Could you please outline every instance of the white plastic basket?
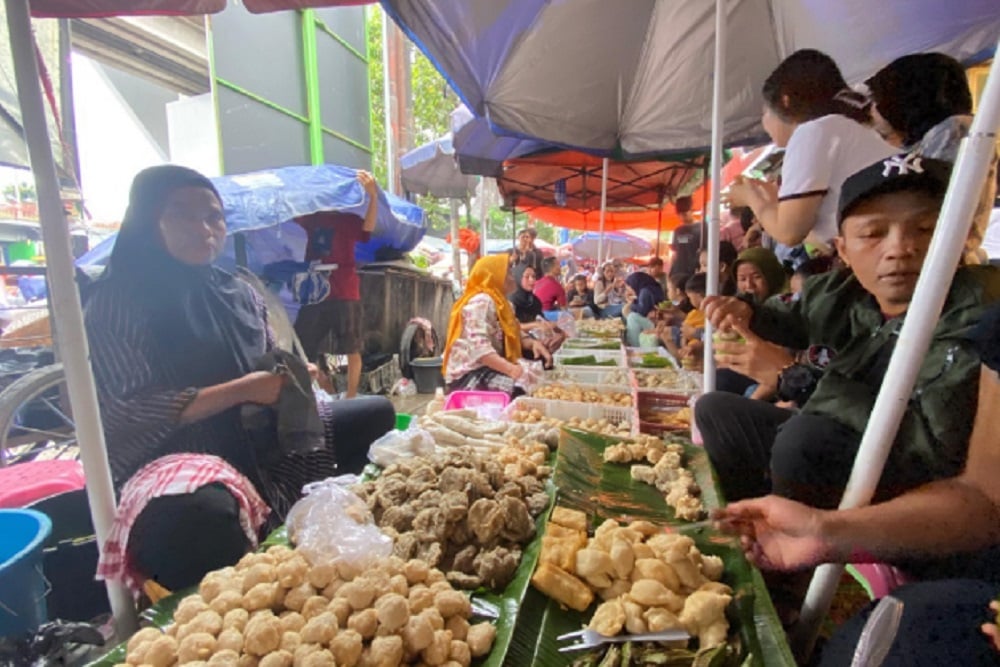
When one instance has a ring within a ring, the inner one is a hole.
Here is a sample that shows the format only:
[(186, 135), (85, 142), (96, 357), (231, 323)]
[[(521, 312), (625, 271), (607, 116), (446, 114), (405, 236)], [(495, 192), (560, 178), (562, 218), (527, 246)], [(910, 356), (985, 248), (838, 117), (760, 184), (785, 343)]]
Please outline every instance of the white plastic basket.
[[(616, 367), (625, 367), (624, 353), (620, 350), (569, 350), (561, 349), (553, 355), (554, 362), (556, 366), (561, 367), (568, 366), (563, 362), (567, 359), (592, 356), (598, 362), (611, 360), (615, 362)], [(609, 365), (605, 366), (590, 366), (578, 364), (570, 364), (569, 366), (573, 368), (614, 368)]]
[[(562, 386), (572, 389), (566, 385), (575, 385), (584, 390), (595, 392), (601, 397), (609, 397), (614, 393), (621, 393), (629, 396), (629, 406), (635, 403), (635, 395), (631, 386), (627, 384), (619, 384), (615, 385), (607, 384), (598, 384), (590, 385), (581, 383), (565, 382), (547, 382), (542, 385), (544, 387), (555, 387)], [(582, 402), (615, 405), (613, 403), (597, 400), (599, 401), (567, 401), (570, 402)], [(538, 390), (537, 388), (532, 394), (531, 398), (540, 398), (543, 400), (558, 400), (534, 395)]]
[(625, 348), (626, 359), (629, 366), (637, 370), (658, 370), (656, 369), (646, 369), (639, 366), (643, 356), (647, 354), (654, 353), (663, 358), (667, 359), (671, 366), (676, 369), (682, 368), (677, 361), (663, 346), (656, 348), (635, 348), (631, 347)]
[(608, 368), (565, 365), (545, 373), (543, 383), (558, 382), (570, 382), (591, 385), (631, 386), (631, 381), (628, 369), (624, 368)]
[(614, 339), (604, 338), (582, 337), (573, 337), (566, 340), (562, 345), (561, 349), (566, 350), (583, 350), (590, 351), (598, 348), (594, 346), (608, 346), (607, 348), (599, 351), (616, 351), (610, 348), (611, 343), (617, 345), (617, 349), (621, 350), (621, 343)]
[(609, 423), (618, 424), (627, 423), (633, 430), (637, 427), (636, 410), (635, 406), (615, 406), (552, 400), (545, 400), (522, 396), (514, 400), (505, 410), (506, 415), (519, 410), (537, 410), (547, 417), (566, 421), (575, 417), (582, 419), (606, 419)]

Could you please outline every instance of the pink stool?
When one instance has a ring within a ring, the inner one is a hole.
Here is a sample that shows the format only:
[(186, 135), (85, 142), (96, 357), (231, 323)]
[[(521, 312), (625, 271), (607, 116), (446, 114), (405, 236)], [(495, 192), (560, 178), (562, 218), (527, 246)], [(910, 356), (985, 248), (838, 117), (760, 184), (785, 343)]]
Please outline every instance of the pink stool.
[(85, 487), (83, 466), (79, 461), (65, 460), (53, 460), (51, 461), (35, 461), (19, 463), (6, 467), (0, 468), (0, 508), (8, 509), (25, 507), (41, 499), (65, 492), (78, 490)]

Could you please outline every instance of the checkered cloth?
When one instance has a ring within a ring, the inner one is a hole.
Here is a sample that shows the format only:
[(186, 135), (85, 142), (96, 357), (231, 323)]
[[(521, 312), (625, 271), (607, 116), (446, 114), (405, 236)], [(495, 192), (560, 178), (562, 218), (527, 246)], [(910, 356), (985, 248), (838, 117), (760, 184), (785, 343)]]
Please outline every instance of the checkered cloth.
[(270, 512), (251, 482), (234, 468), (219, 457), (201, 454), (175, 454), (162, 457), (141, 468), (123, 487), (117, 513), (109, 535), (103, 546), (97, 569), (97, 578), (122, 582), (135, 592), (141, 591), (142, 581), (138, 574), (133, 571), (128, 561), (127, 552), (129, 535), (136, 520), (151, 499), (163, 496), (190, 494), (211, 483), (222, 483), (238, 502), (240, 509), (239, 517), (241, 526), (251, 545), (256, 548), (258, 532)]

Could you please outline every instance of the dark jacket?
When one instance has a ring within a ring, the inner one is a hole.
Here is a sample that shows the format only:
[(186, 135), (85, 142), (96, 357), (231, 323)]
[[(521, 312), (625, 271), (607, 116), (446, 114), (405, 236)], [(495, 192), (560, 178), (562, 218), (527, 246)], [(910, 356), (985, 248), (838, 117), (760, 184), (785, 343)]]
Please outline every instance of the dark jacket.
[[(831, 417), (861, 433), (865, 430), (904, 316), (885, 321), (874, 298), (866, 291), (848, 270), (814, 276), (807, 281), (800, 300), (789, 304), (773, 298), (756, 308), (751, 328), (762, 337), (793, 349), (804, 349), (811, 345), (827, 345), (837, 352), (802, 412)], [(914, 485), (959, 474), (964, 467), (971, 428), (977, 405), (980, 357), (968, 337), (988, 306), (1000, 300), (1000, 271), (992, 267), (977, 266), (958, 269), (952, 284), (942, 314), (921, 367), (891, 455), (912, 473)]]

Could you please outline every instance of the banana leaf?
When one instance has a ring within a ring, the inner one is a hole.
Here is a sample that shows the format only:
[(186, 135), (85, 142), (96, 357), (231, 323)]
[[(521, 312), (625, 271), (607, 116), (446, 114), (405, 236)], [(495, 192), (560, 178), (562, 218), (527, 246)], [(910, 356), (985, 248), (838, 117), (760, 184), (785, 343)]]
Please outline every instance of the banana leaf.
[[(686, 525), (673, 520), (673, 514), (660, 493), (653, 487), (631, 480), (628, 464), (604, 464), (602, 450), (619, 439), (571, 429), (563, 429), (553, 478), (558, 489), (557, 504), (585, 511), (595, 526), (610, 518), (621, 521), (643, 519), (692, 536), (702, 553), (721, 556), (725, 565), (724, 581), (734, 589), (734, 602), (730, 606), (731, 642), (739, 649), (708, 663), (783, 667), (796, 665), (760, 573), (748, 563), (733, 539), (716, 535), (704, 525)], [(559, 604), (531, 587), (525, 594), (505, 664), (512, 667), (525, 665), (568, 666), (584, 655), (580, 653), (560, 653), (556, 636), (580, 629), (590, 618), (597, 604), (583, 613), (560, 608)], [(680, 436), (666, 436), (671, 440), (685, 445), (686, 465), (694, 474), (702, 490), (706, 508), (718, 507), (721, 501), (716, 479), (704, 451)], [(600, 665), (607, 647), (595, 651), (586, 664)]]
[[(498, 629), (492, 651), (484, 658), (473, 663), (478, 667), (499, 667), (504, 664), (515, 629), (519, 610), (522, 606), (525, 594), (530, 590), (530, 579), (536, 567), (541, 547), (541, 537), (552, 506), (551, 498), (555, 497), (555, 487), (550, 479), (546, 484), (546, 490), (550, 497), (550, 506), (536, 518), (536, 534), (532, 541), (523, 549), (521, 561), (512, 580), (503, 591), (498, 593), (482, 589), (473, 592), (471, 596), (474, 617), (478, 620), (491, 620)], [(140, 615), (141, 625), (165, 628), (172, 622), (173, 614), (182, 598), (195, 592), (193, 588), (170, 595), (147, 609)], [(110, 667), (125, 662), (127, 650), (126, 643), (121, 643), (101, 658), (90, 663), (88, 667)], [(281, 526), (271, 533), (260, 545), (261, 551), (276, 545), (290, 545), (285, 526)]]
[[(608, 518), (624, 521), (644, 519), (657, 523), (676, 521), (674, 510), (665, 503), (664, 494), (651, 485), (632, 480), (630, 469), (633, 464), (607, 463), (603, 461), (603, 450), (620, 439), (565, 427), (562, 432), (553, 479), (559, 491), (559, 504), (583, 511), (599, 523)], [(704, 449), (693, 445), (689, 439), (680, 435), (665, 435), (665, 440), (683, 445), (685, 449), (685, 464), (693, 473), (702, 491), (702, 498), (707, 511), (722, 505), (715, 477)]]

